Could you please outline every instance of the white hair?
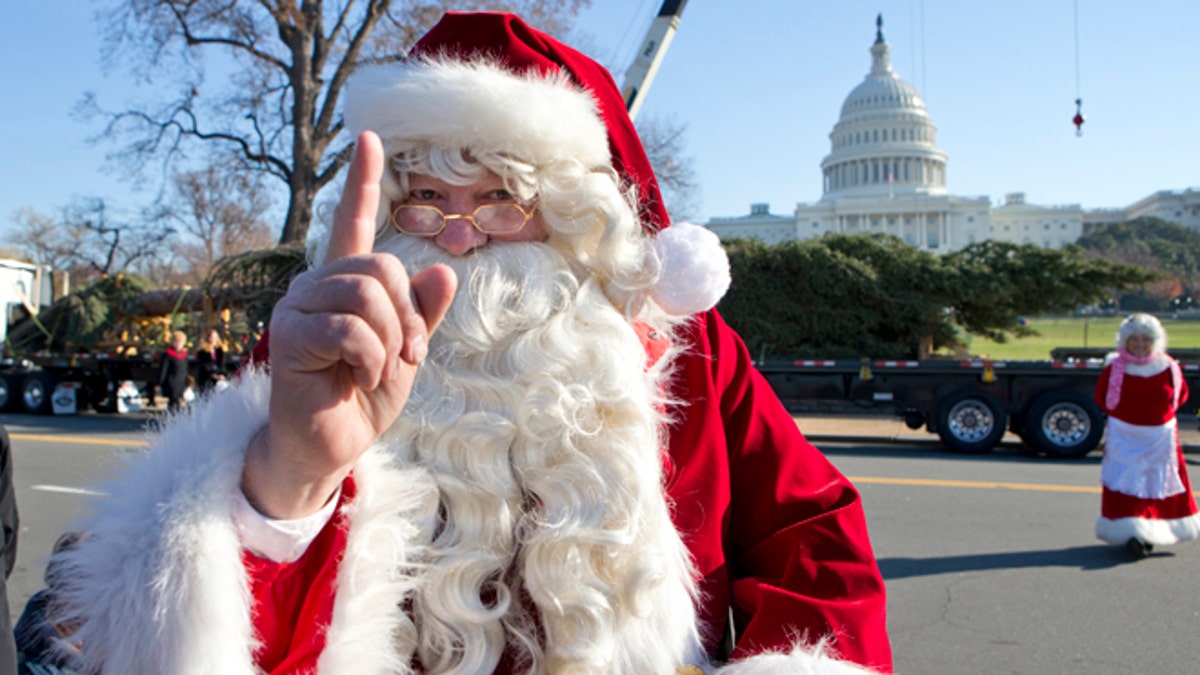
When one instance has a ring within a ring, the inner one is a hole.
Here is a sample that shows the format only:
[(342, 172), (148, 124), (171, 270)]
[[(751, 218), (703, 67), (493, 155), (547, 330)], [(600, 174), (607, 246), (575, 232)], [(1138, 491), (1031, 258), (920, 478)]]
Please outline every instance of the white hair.
[(662, 477), (663, 427), (660, 369), (647, 372), (640, 339), (591, 274), (580, 275), (552, 243), (497, 243), (466, 257), (448, 256), (428, 240), (384, 232), (375, 248), (394, 253), (414, 271), (440, 261), (453, 267), (463, 282), (441, 328), (431, 337), (429, 357), (421, 369), (404, 413), (382, 441), (399, 449), (400, 459), (426, 468), (440, 495), (439, 513), (430, 514), (429, 553), (412, 609), (418, 635), (415, 654), (429, 673), (493, 672), (505, 653), (517, 655), (530, 672), (671, 672), (697, 643), (691, 561), (670, 518)]
[(1131, 315), (1121, 323), (1117, 335), (1117, 347), (1125, 349), (1129, 338), (1134, 335), (1141, 335), (1152, 339), (1152, 353), (1164, 353), (1167, 348), (1167, 338), (1165, 330), (1157, 318), (1152, 315), (1144, 313), (1136, 313)]

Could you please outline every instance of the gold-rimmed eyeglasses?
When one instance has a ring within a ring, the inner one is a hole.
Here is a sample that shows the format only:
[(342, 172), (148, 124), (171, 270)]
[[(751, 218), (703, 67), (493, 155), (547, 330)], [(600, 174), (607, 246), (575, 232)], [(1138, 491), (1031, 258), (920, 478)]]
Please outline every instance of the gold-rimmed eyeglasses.
[(533, 206), (528, 210), (515, 203), (507, 202), (481, 205), (472, 214), (446, 214), (436, 206), (401, 204), (394, 209), (391, 215), (391, 222), (400, 232), (414, 236), (433, 237), (441, 233), (449, 220), (460, 219), (469, 221), (476, 229), (485, 234), (511, 234), (521, 230), (534, 214)]

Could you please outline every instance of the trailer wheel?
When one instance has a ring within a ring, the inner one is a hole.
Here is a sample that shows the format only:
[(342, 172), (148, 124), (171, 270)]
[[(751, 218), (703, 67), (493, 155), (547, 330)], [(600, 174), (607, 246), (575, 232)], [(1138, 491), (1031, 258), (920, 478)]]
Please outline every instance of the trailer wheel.
[(1003, 436), (1007, 427), (1007, 412), (995, 397), (983, 390), (968, 387), (951, 392), (939, 402), (937, 413), (937, 432), (944, 445), (953, 450), (968, 453), (981, 453), (989, 451), (997, 445)]
[(43, 373), (33, 373), (26, 377), (21, 387), (21, 402), (26, 412), (36, 414), (48, 412), (51, 406), (51, 397), (54, 384), (50, 375)]
[(1084, 393), (1072, 390), (1054, 390), (1045, 392), (1034, 398), (1025, 412), (1025, 440), (1033, 449), (1055, 458), (1083, 458), (1097, 446), (1103, 433), (1103, 413), (1091, 398)]

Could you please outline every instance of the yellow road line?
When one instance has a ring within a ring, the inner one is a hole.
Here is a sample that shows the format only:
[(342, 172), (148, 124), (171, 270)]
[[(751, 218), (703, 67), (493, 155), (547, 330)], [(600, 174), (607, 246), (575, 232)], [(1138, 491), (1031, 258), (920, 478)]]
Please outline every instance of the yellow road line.
[(949, 480), (904, 478), (868, 477), (849, 477), (852, 482), (895, 485), (907, 485), (968, 488), (979, 489), (1007, 489), (1029, 491), (1073, 492), (1084, 493), (1097, 493), (1101, 491), (1099, 486), (1083, 486), (982, 481)]
[(30, 489), (47, 492), (88, 496), (107, 496), (108, 493), (82, 488), (39, 484), (30, 486)]
[[(1100, 486), (1083, 486), (986, 481), (979, 481), (853, 476), (847, 476), (855, 484), (875, 484), (964, 488), (975, 489), (1006, 489), (1024, 491), (1040, 491), (1097, 494), (1101, 491)], [(77, 437), (12, 433), (9, 437), (20, 440), (133, 447), (145, 447), (148, 443), (138, 440), (116, 440), (87, 437)], [(1198, 497), (1200, 492), (1195, 492)]]
[(130, 447), (143, 447), (147, 445), (146, 441), (136, 440), (118, 440), (87, 437), (10, 433), (10, 439), (21, 440), (98, 445), (106, 445)]
[[(976, 489), (1006, 489), (1028, 491), (1042, 491), (1098, 494), (1102, 489), (1098, 486), (1086, 486), (980, 481), (950, 480), (933, 479), (848, 476), (853, 483), (872, 484), (947, 487), (954, 487)], [(1200, 491), (1194, 491), (1193, 495), (1200, 496)]]

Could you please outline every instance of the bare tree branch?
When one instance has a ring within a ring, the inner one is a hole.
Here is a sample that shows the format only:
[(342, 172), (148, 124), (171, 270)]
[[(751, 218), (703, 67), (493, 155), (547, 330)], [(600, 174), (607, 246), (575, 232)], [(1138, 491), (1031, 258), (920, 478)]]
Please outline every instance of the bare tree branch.
[(170, 271), (174, 283), (199, 286), (221, 258), (269, 246), (273, 238), (264, 217), (270, 204), (258, 180), (250, 174), (220, 165), (212, 165), (203, 170), (176, 174), (171, 196), (157, 216), (157, 221), (167, 223), (180, 233), (172, 248), (176, 260)]
[(673, 221), (686, 220), (692, 217), (692, 212), (695, 208), (697, 186), (692, 158), (684, 154), (686, 126), (674, 120), (650, 116), (639, 118), (638, 131), (664, 196), (664, 200)]
[[(251, 56), (285, 69), (286, 63), (265, 52), (258, 50), (252, 42), (244, 42), (227, 37), (198, 35), (193, 32), (188, 22), (187, 12), (179, 9), (175, 3), (166, 1), (165, 6), (175, 17), (181, 35), (188, 46), (200, 46), (208, 44), (228, 46), (236, 50), (244, 51)], [(232, 9), (238, 3), (232, 2), (225, 9)]]
[(34, 263), (70, 272), (77, 283), (85, 283), (128, 269), (139, 271), (162, 259), (167, 253), (169, 241), (177, 234), (168, 223), (156, 222), (143, 216), (115, 217), (103, 199), (84, 198), (75, 201), (56, 218), (27, 209), (18, 212), (16, 220), (17, 230), (8, 238), (8, 242)]
[[(211, 161), (225, 161), (236, 152), (241, 163), (276, 177), (285, 186), (289, 200), (279, 241), (300, 243), (306, 239), (317, 193), (334, 179), (349, 153), (342, 136), (341, 93), (353, 69), (362, 63), (397, 60), (448, 9), (503, 9), (517, 12), (542, 29), (562, 34), (590, 0), (405, 0), (300, 0), (104, 0), (108, 16), (104, 55), (106, 64), (128, 70), (159, 92), (167, 82), (174, 82), (181, 94), (162, 109), (137, 104), (114, 112), (94, 108), (108, 121), (103, 137), (126, 143), (121, 156), (135, 172), (156, 156), (162, 158), (167, 176), (190, 148), (208, 148)], [(230, 76), (206, 80), (206, 67)]]

